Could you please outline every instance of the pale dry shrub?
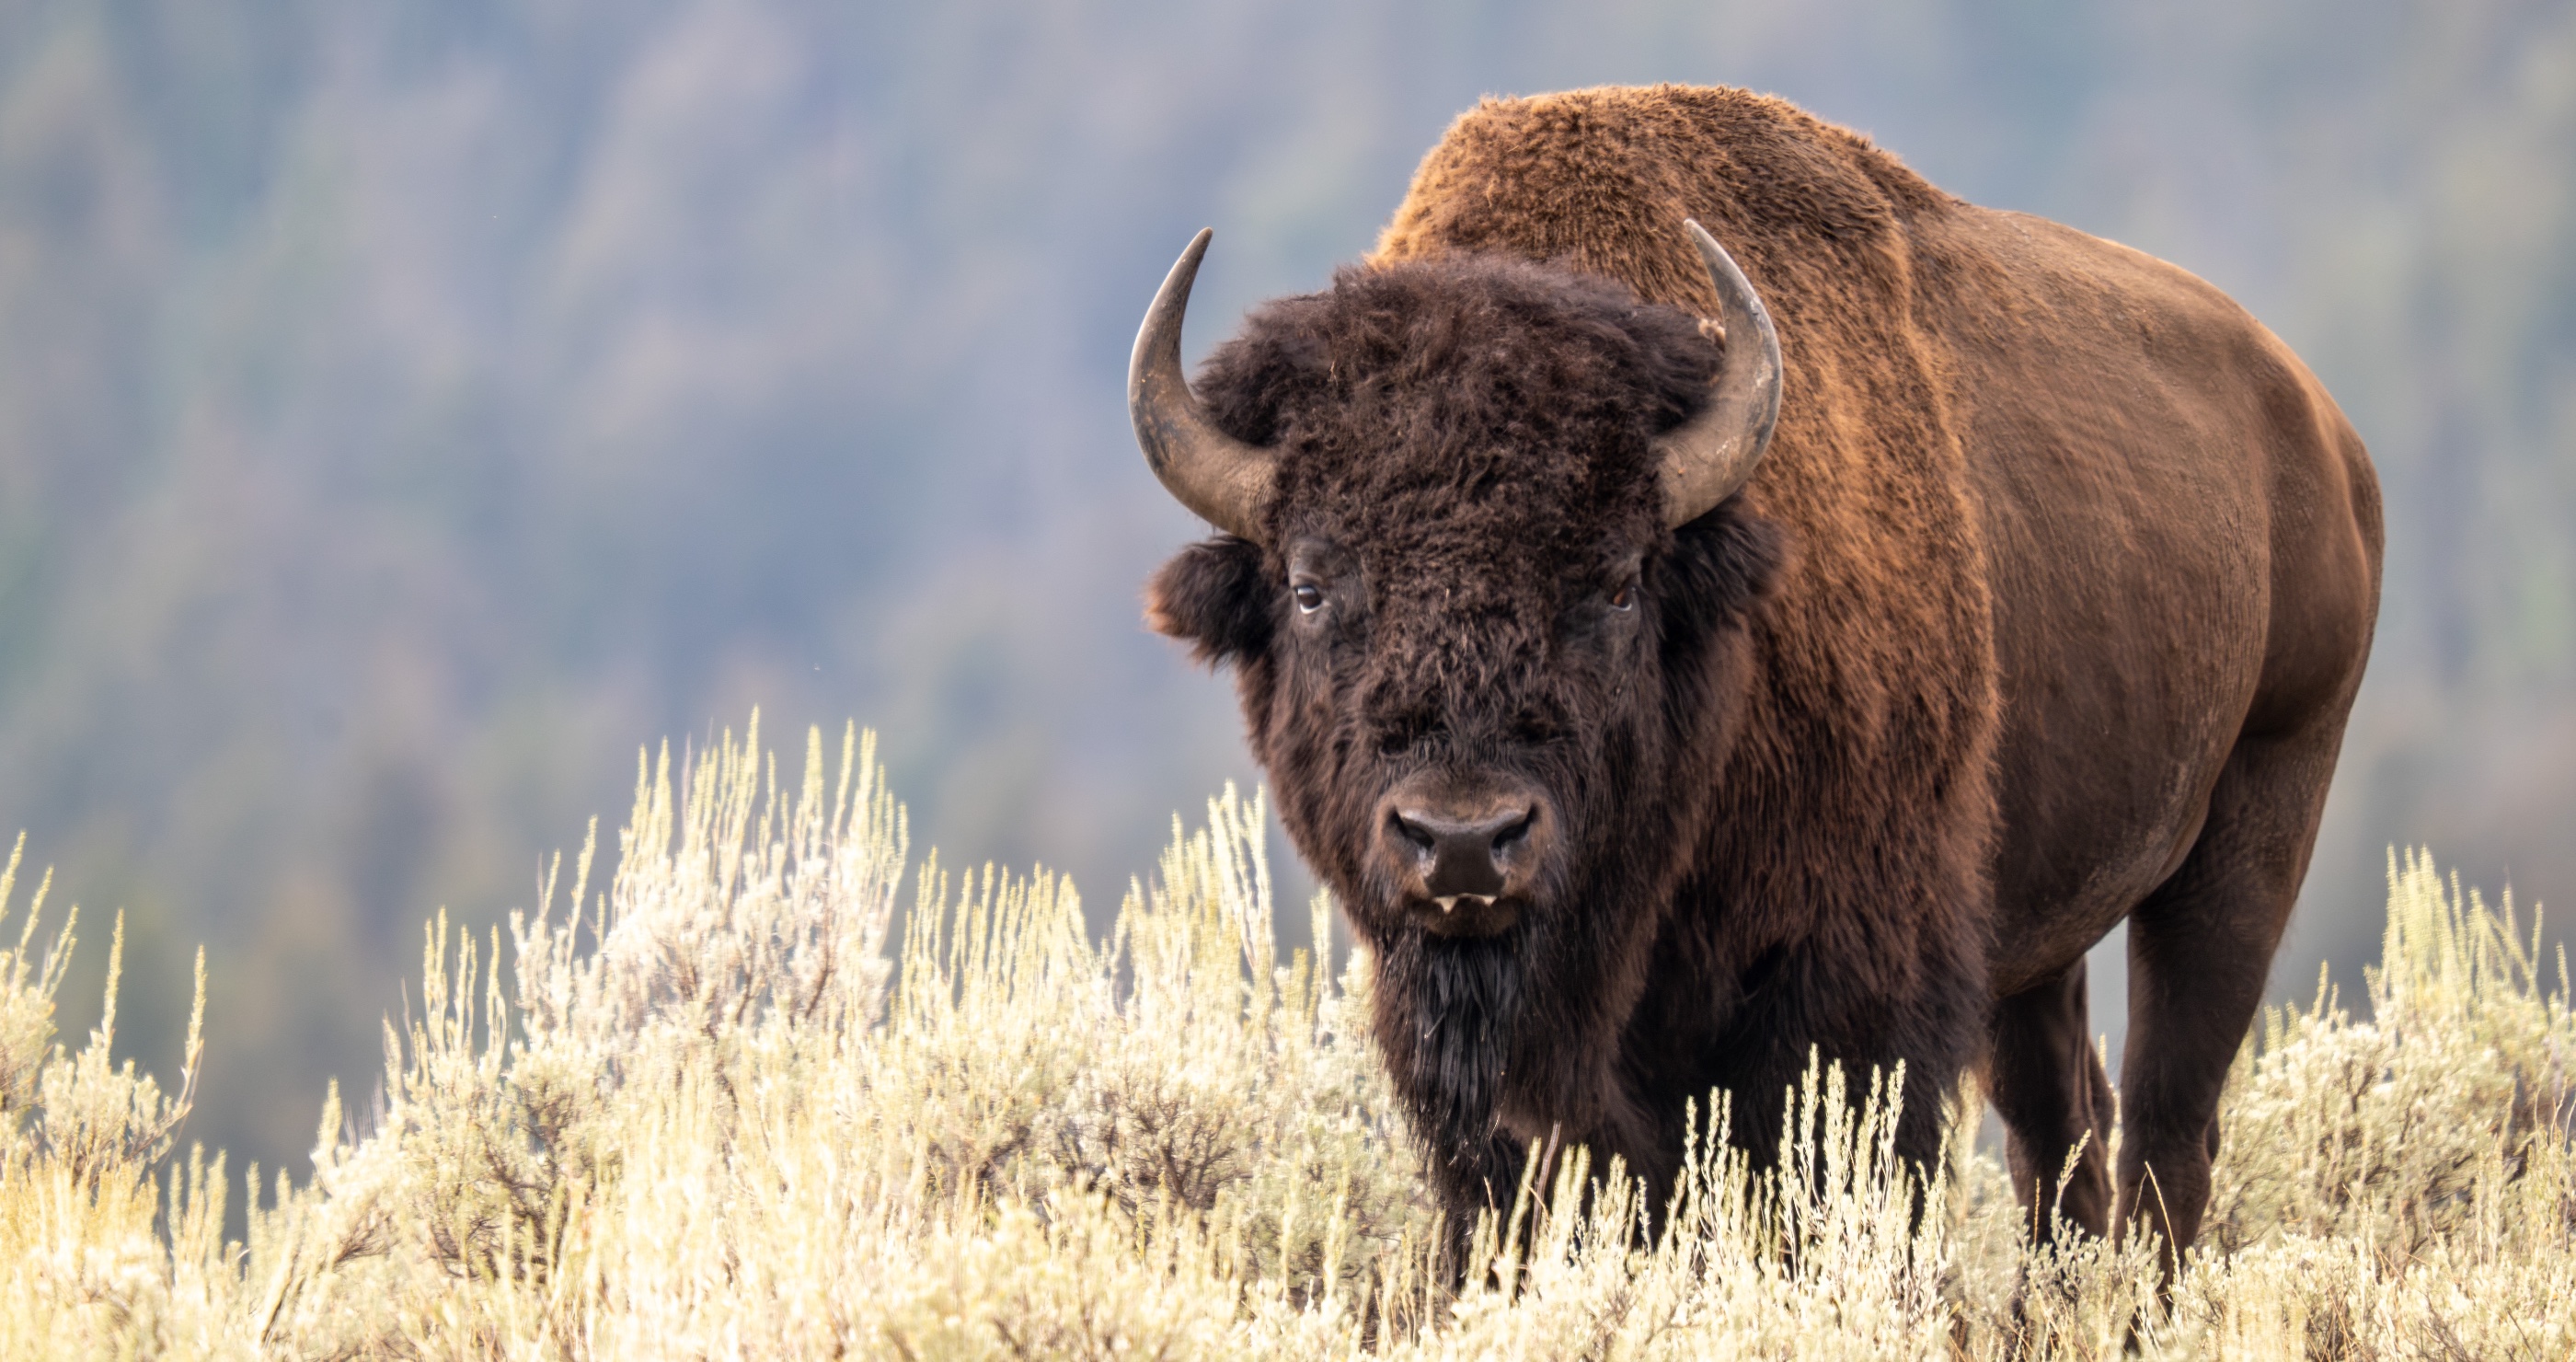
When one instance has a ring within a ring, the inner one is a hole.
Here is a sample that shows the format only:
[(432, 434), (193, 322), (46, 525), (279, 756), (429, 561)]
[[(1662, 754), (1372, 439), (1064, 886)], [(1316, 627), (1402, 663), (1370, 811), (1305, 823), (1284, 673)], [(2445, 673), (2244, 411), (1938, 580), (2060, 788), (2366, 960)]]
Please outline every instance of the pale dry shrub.
[[(68, 912), (39, 960), (34, 951), (51, 877), (48, 873), (31, 895), (13, 950), (0, 951), (0, 1312), (0, 1353), (22, 1343), (70, 1354), (115, 1352), (179, 1342), (170, 1331), (170, 1260), (155, 1226), (160, 1201), (153, 1182), (190, 1107), (202, 1049), (205, 980), (203, 951), (197, 957), (195, 997), (177, 1094), (166, 1094), (153, 1077), (112, 1061), (123, 938), (121, 913), (112, 934), (101, 1020), (77, 1052), (55, 1042), (53, 1002), (75, 943), (76, 907)], [(0, 871), (0, 924), (6, 924), (21, 865), (23, 836)], [(174, 1210), (173, 1227), (201, 1232)]]
[(354, 1116), (326, 1103), (309, 1180), (248, 1176), (248, 1239), (221, 1242), (229, 1185), (221, 1157), (168, 1157), (187, 1099), (107, 1060), (114, 1014), (77, 1054), (52, 1043), (51, 1004), (71, 942), (68, 921), (38, 956), (40, 890), (0, 979), (0, 1356), (493, 1357), (2120, 1357), (2557, 1357), (2576, 1350), (2576, 1165), (2569, 1148), (2571, 1026), (2563, 967), (2543, 980), (2536, 936), (2410, 857), (2393, 875), (2389, 940), (2362, 1022), (2334, 1000), (2272, 1014), (2230, 1083), (2210, 1235), (2160, 1304), (2151, 1244), (2083, 1242), (2031, 1253), (1996, 1163), (1967, 1144), (1974, 1093), (1916, 1095), (1960, 1103), (1962, 1134), (1945, 1168), (1915, 1171), (1894, 1158), (1890, 1115), (1904, 1080), (1812, 1065), (1786, 1115), (1786, 1170), (1752, 1170), (1724, 1141), (1731, 1106), (1717, 1097), (1673, 1201), (1649, 1216), (1633, 1184), (1576, 1148), (1530, 1168), (1515, 1206), (1476, 1225), (1465, 1287), (1450, 1291), (1415, 1153), (1365, 1037), (1367, 961), (1331, 968), (1328, 903), (1310, 904), (1305, 948), (1277, 949), (1259, 803), (1226, 793), (1127, 897), (1105, 942), (1090, 939), (1073, 888), (1055, 876), (907, 869), (904, 824), (864, 737), (846, 736), (835, 763), (810, 734), (802, 781), (782, 786), (754, 728), (674, 767), (667, 753), (644, 769), (612, 882), (594, 894), (590, 846), (503, 938), (428, 928), (418, 1004), (388, 1030), (382, 1097)]
[(2176, 1314), (2223, 1338), (2245, 1328), (2319, 1357), (2576, 1357), (2576, 1080), (2576, 1022), (2563, 952), (2545, 975), (2539, 916), (2522, 932), (2509, 894), (2499, 910), (2440, 874), (2424, 852), (2391, 860), (2389, 913), (2380, 967), (2367, 971), (2371, 1019), (2355, 1020), (2323, 977), (2311, 1007), (2272, 1009), (2231, 1075), (2205, 1255)]

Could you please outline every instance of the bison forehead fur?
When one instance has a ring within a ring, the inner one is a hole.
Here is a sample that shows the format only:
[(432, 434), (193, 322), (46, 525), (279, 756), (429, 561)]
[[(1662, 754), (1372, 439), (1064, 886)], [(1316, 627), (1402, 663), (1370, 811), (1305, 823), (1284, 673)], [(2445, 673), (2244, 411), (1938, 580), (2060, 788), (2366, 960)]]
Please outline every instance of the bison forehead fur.
[[(2187, 1245), (2204, 1207), (2218, 1091), (2296, 894), (2376, 613), (2381, 526), (2368, 458), (2330, 398), (2281, 343), (2209, 286), (2165, 264), (2049, 223), (1959, 203), (1859, 137), (1744, 91), (1654, 87), (1489, 102), (1464, 115), (1426, 159), (1374, 254), (1321, 293), (1270, 303), (1212, 358), (1198, 384), (1209, 416), (1267, 478), (1257, 520), (1180, 553), (1150, 584), (1148, 619), (1236, 673), (1248, 730), (1298, 848), (1333, 886), (1376, 961), (1375, 1036), (1460, 1215), (1508, 1194), (1528, 1141), (1587, 1142), (1665, 1188), (1680, 1162), (1687, 1104), (1732, 1090), (1735, 1140), (1767, 1156), (1784, 1091), (1808, 1056), (1909, 1069), (1899, 1149), (1930, 1162), (1956, 1079), (1981, 1064), (2026, 1197), (2050, 1191), (2071, 1156), (2065, 1223), (2110, 1229), (2153, 1183), (2155, 1228)], [(1657, 439), (1697, 416), (1724, 351), (1699, 320), (1718, 298), (1680, 226), (1706, 223), (1770, 309), (1785, 367), (1776, 434), (1749, 484), (1696, 521), (1666, 528)], [(2082, 952), (2125, 917), (2133, 944), (2128, 1130), (2116, 1176), (2103, 1157), (2110, 1096), (2088, 1040)]]
[[(1281, 471), (1285, 498), (1306, 516), (1333, 515), (1345, 530), (1391, 546), (1434, 535), (1479, 558), (1491, 558), (1505, 537), (1540, 536), (1530, 549), (1555, 554), (1590, 552), (1601, 535), (1642, 538), (1654, 524), (1649, 442), (1696, 410), (1717, 363), (1717, 349), (1687, 312), (1646, 305), (1613, 281), (1497, 256), (1454, 256), (1340, 270), (1330, 291), (1270, 303), (1212, 357), (1199, 387), (1221, 422), (1252, 442), (1294, 450)], [(1308, 530), (1274, 512), (1272, 534)]]

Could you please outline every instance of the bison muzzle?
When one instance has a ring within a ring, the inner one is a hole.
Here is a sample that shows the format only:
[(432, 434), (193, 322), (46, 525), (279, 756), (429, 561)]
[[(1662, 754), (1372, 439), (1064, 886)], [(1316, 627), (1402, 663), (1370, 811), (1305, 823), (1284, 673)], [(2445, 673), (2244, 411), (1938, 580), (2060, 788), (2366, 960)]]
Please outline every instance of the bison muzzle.
[[(1171, 559), (1148, 588), (1149, 622), (1235, 670), (1249, 737), (1298, 850), (1333, 888), (1374, 964), (1373, 1033), (1457, 1219), (1509, 1195), (1531, 1142), (1560, 1139), (1624, 1157), (1661, 1198), (1679, 1169), (1690, 1102), (1733, 1092), (1732, 1139), (1770, 1158), (1786, 1090), (1808, 1058), (1908, 1068), (1899, 1150), (1929, 1164), (1959, 1078), (1980, 1070), (2037, 1234), (2064, 1220), (2098, 1234), (2142, 1213), (2172, 1246), (2191, 1243), (2206, 1205), (2219, 1095), (2295, 897), (2373, 629), (2381, 539), (2377, 488), (2362, 445), (2322, 387), (2277, 339), (2214, 289), (2170, 265), (2046, 221), (1958, 202), (1859, 137), (1747, 92), (1658, 86), (1485, 102), (1427, 156), (1375, 252), (1320, 292), (1262, 306), (1189, 383), (1178, 360), (1182, 311), (1209, 237), (1193, 241), (1153, 302), (1131, 364), (1130, 408), (1143, 452), (1171, 494), (1222, 532)], [(2084, 952), (2126, 919), (2132, 1003), (2119, 1167), (2105, 1161), (2110, 1091), (2089, 1039)]]

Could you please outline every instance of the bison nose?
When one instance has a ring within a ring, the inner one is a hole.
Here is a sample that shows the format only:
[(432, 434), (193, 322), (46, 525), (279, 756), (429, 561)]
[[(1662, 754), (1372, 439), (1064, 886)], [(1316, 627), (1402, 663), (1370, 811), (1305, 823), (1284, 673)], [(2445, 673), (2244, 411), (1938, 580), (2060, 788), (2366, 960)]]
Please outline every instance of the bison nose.
[(1421, 881), (1423, 896), (1440, 901), (1468, 895), (1491, 900), (1504, 894), (1513, 849), (1528, 838), (1536, 813), (1535, 806), (1524, 804), (1466, 814), (1402, 805), (1391, 811), (1391, 828)]

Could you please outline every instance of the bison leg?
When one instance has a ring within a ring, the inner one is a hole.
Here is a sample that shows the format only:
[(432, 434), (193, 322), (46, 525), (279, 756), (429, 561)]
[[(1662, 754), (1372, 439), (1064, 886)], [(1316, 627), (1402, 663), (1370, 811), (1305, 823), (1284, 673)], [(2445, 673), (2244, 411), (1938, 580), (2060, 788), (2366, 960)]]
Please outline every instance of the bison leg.
[(2129, 932), (2130, 1028), (2123, 1063), (2123, 1138), (2119, 1161), (2119, 1226), (2137, 1219), (2163, 1237), (2167, 1279), (2199, 1232), (2210, 1194), (2210, 1172), (2217, 1148), (2217, 1115), (2224, 1081), (2265, 992), (2272, 961), (2306, 868), (2341, 732), (2338, 721), (2293, 736), (2242, 738), (2214, 788), (2203, 830), (2181, 866), (2132, 913)]
[(1482, 1141), (1451, 1153), (1432, 1152), (1428, 1172), (1446, 1217), (1446, 1242), (1441, 1247), (1444, 1276), (1452, 1290), (1465, 1286), (1492, 1265), (1471, 1262), (1474, 1233), (1480, 1215), (1490, 1213), (1496, 1218), (1498, 1233), (1512, 1212), (1528, 1153), (1522, 1141), (1498, 1130)]
[(2110, 1088), (2091, 1038), (2085, 962), (2080, 956), (2057, 977), (1996, 1004), (1988, 1073), (1989, 1094), (2006, 1129), (2008, 1164), (2034, 1243), (2050, 1243), (2059, 1220), (2098, 1237), (2109, 1228), (2112, 1191), (2106, 1143), (2112, 1116)]

